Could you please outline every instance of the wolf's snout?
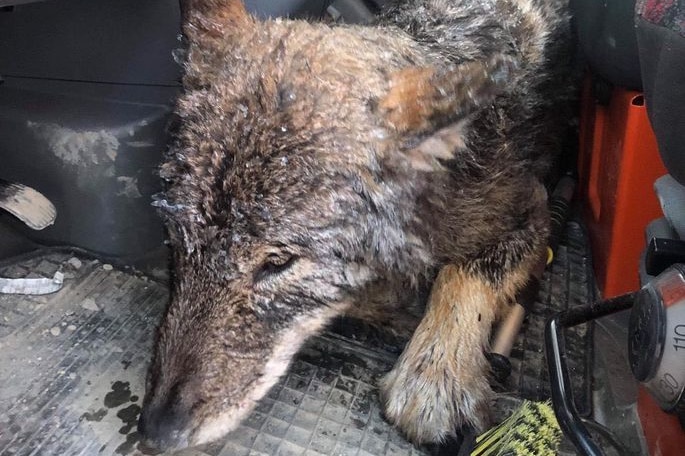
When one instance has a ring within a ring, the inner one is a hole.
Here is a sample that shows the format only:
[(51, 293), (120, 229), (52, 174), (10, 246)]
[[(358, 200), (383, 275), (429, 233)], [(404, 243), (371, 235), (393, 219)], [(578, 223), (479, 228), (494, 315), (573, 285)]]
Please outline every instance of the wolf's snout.
[(189, 426), (191, 419), (190, 411), (184, 407), (170, 401), (161, 405), (149, 404), (145, 405), (141, 414), (138, 424), (138, 431), (146, 444), (160, 450), (167, 450), (184, 448), (189, 446)]

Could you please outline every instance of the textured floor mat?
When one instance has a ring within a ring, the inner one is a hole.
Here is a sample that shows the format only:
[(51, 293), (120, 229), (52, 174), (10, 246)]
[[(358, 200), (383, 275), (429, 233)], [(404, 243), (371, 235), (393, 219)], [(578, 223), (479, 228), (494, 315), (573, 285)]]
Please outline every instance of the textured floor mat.
[[(539, 295), (531, 310), (527, 314), (521, 331), (511, 353), (512, 373), (505, 386), (505, 391), (513, 392), (522, 397), (533, 400), (544, 400), (550, 397), (549, 379), (544, 350), (544, 327), (548, 318), (557, 313), (571, 307), (586, 305), (594, 300), (594, 281), (591, 270), (589, 246), (581, 225), (571, 221), (567, 226), (554, 260), (544, 273)], [(567, 329), (565, 343), (568, 367), (577, 409), (581, 415), (588, 416), (592, 409), (591, 395), (592, 337), (591, 325), (586, 324)]]
[[(144, 377), (156, 327), (167, 299), (166, 286), (93, 260), (64, 253), (48, 252), (19, 259), (0, 268), (0, 277), (51, 277), (59, 269), (65, 274), (64, 288), (56, 294), (39, 297), (0, 294), (0, 455), (118, 455), (139, 454), (136, 424), (144, 391)], [(182, 453), (195, 456), (262, 455), (416, 455), (425, 454), (411, 446), (381, 418), (375, 385), (378, 377), (390, 368), (400, 347), (374, 343), (371, 338), (352, 339), (329, 333), (310, 341), (299, 354), (287, 374), (237, 430), (222, 441)], [(580, 226), (571, 223), (552, 269), (546, 274), (541, 299), (528, 317), (514, 354), (513, 372), (506, 390), (539, 399), (548, 395), (542, 340), (544, 318), (554, 310), (585, 303), (592, 292), (587, 277), (587, 254)], [(589, 406), (586, 378), (588, 330), (580, 328), (568, 335), (569, 360), (581, 409)]]
[(422, 454), (408, 443), (381, 418), (375, 385), (379, 374), (390, 369), (394, 359), (332, 335), (315, 338), (300, 352), (284, 380), (271, 390), (268, 396), (228, 442), (225, 448), (231, 450), (225, 454), (246, 455), (251, 454), (286, 455), (417, 455)]
[[(27, 258), (0, 269), (0, 275), (10, 278), (52, 276), (57, 269), (63, 270), (65, 277), (64, 289), (52, 295), (39, 297), (0, 294), (0, 455), (52, 455), (139, 454), (136, 424), (144, 389), (144, 376), (156, 326), (162, 313), (167, 297), (166, 287), (133, 274), (114, 270), (108, 265), (67, 254), (51, 253)], [(224, 441), (187, 452), (196, 455), (421, 455), (381, 418), (374, 386), (378, 375), (390, 368), (393, 358), (389, 353), (369, 351), (357, 343), (333, 335), (313, 339), (299, 354), (286, 377), (275, 387), (246, 421)]]
[(65, 275), (64, 288), (57, 293), (41, 297), (10, 295), (0, 295), (1, 324), (0, 331), (0, 455), (56, 455), (113, 453), (118, 449), (123, 455), (127, 436), (134, 430), (142, 392), (143, 374), (152, 340), (152, 330), (157, 323), (166, 299), (166, 288), (143, 278), (113, 270), (111, 266), (62, 254), (47, 254), (25, 260), (0, 270), (0, 274), (8, 278), (50, 276), (59, 268)]

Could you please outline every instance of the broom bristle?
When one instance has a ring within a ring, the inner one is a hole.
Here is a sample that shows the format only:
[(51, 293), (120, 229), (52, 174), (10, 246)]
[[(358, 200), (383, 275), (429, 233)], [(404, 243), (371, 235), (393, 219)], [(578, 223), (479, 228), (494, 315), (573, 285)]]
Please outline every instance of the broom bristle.
[(549, 402), (539, 402), (525, 401), (512, 415), (499, 425), (487, 431), (476, 439), (476, 444), (470, 456), (552, 456), (558, 454), (558, 447), (561, 440), (562, 433)]

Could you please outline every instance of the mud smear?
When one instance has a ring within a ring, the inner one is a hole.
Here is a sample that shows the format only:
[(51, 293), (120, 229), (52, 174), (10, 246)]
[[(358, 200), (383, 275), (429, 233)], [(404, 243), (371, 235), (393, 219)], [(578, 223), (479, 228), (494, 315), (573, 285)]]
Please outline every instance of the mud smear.
[(164, 452), (153, 448), (146, 445), (142, 442), (141, 442), (137, 445), (137, 449), (143, 454), (148, 455), (158, 455), (162, 453)]
[(119, 406), (129, 401), (131, 397), (130, 384), (127, 382), (115, 381), (112, 386), (112, 391), (106, 394), (104, 401), (105, 406), (109, 408), (114, 408)]
[(139, 414), (140, 416), (141, 407), (136, 404), (133, 404), (129, 406), (118, 411), (116, 415), (119, 418), (123, 421), (125, 425), (118, 432), (122, 434), (127, 434), (137, 425), (138, 419)]
[(92, 413), (88, 412), (82, 414), (78, 421), (83, 421), (84, 419), (91, 422), (95, 421), (96, 422), (100, 422), (107, 414), (107, 410), (102, 408), (97, 411)]
[(138, 183), (137, 178), (128, 176), (119, 176), (116, 178), (118, 187), (116, 194), (120, 196), (132, 198), (138, 198), (143, 197), (138, 187)]
[(78, 131), (55, 124), (44, 124), (36, 122), (28, 122), (28, 127), (35, 132), (36, 136), (46, 142), (54, 155), (68, 165), (78, 166), (86, 168), (91, 164), (97, 164), (109, 161), (114, 162), (117, 156), (120, 144), (116, 136), (108, 130)]
[(384, 432), (384, 430), (380, 429), (379, 428), (374, 426), (371, 429), (373, 433), (379, 436), (382, 436)]
[(356, 426), (357, 429), (363, 430), (366, 426), (366, 422), (356, 418), (351, 418), (352, 423)]

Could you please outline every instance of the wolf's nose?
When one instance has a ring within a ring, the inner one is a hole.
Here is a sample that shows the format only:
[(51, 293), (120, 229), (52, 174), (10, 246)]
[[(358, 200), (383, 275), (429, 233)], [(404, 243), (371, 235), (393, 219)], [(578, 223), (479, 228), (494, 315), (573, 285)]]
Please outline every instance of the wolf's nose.
[(143, 408), (138, 424), (138, 431), (141, 436), (144, 443), (150, 446), (163, 451), (184, 448), (189, 445), (188, 439), (190, 432), (188, 426), (190, 422), (190, 415), (185, 411), (179, 409), (179, 407), (170, 407), (166, 405), (158, 406), (154, 406), (149, 404)]

